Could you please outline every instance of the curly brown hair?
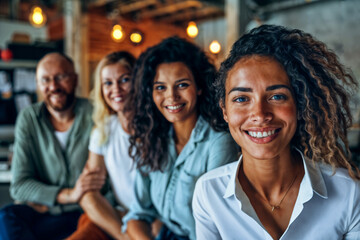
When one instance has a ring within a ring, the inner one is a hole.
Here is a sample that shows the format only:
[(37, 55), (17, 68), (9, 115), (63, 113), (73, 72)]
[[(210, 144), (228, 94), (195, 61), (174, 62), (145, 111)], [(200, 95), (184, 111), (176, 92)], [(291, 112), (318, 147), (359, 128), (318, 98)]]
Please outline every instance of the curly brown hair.
[(168, 151), (169, 131), (171, 125), (157, 108), (152, 98), (153, 84), (156, 73), (157, 67), (163, 63), (182, 62), (190, 69), (194, 77), (197, 88), (202, 90), (202, 94), (198, 97), (197, 106), (197, 110), (200, 116), (212, 126), (216, 130), (221, 130), (227, 126), (221, 115), (221, 111), (217, 107), (215, 100), (215, 92), (212, 86), (215, 78), (216, 70), (214, 66), (204, 52), (197, 46), (183, 39), (176, 37), (171, 37), (148, 49), (141, 54), (135, 66), (132, 79), (133, 83), (127, 105), (129, 113), (129, 129), (132, 129), (133, 133), (130, 139), (130, 145), (129, 153), (133, 158), (138, 168), (146, 167), (148, 171), (164, 170), (168, 162), (167, 156)]
[(235, 42), (228, 58), (222, 63), (215, 84), (216, 98), (224, 104), (225, 96), (225, 83), (228, 73), (240, 59), (254, 55), (271, 57), (279, 62), (284, 68), (288, 75), (293, 90), (297, 108), (297, 130), (292, 140), (292, 145), (300, 149), (306, 157), (316, 162), (323, 162), (331, 165), (334, 169), (340, 167), (347, 169), (351, 178), (360, 179), (360, 171), (350, 160), (351, 155), (348, 144), (347, 135), (347, 128), (351, 126), (352, 120), (349, 104), (351, 90), (357, 89), (358, 84), (349, 70), (340, 63), (335, 53), (328, 49), (326, 45), (309, 34), (297, 29), (289, 29), (281, 26), (269, 25), (264, 25), (250, 31)]

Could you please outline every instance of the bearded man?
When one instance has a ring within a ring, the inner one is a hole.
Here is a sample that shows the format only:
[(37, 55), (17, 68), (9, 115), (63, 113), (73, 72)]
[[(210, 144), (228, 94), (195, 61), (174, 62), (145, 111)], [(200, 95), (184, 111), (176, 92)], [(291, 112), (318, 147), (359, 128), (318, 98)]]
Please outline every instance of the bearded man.
[(37, 65), (36, 76), (38, 91), (43, 101), (34, 104), (20, 112), (16, 120), (14, 151), (11, 169), (12, 177), (10, 188), (10, 194), (16, 203), (5, 207), (0, 212), (0, 239), (6, 240), (11, 239), (63, 239), (69, 235), (76, 229), (77, 221), (81, 213), (78, 201), (86, 191), (98, 190), (104, 185), (105, 177), (95, 171), (82, 171), (88, 157), (88, 145), (90, 133), (93, 124), (91, 118), (92, 109), (90, 103), (85, 99), (75, 97), (75, 92), (78, 81), (72, 60), (63, 54), (57, 53), (51, 53), (44, 56)]

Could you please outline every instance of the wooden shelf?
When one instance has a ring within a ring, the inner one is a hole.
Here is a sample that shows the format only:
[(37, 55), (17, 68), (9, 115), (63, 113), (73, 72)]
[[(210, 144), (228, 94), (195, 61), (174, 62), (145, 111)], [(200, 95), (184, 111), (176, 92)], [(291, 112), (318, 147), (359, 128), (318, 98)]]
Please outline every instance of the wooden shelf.
[(19, 60), (15, 59), (7, 62), (3, 61), (0, 61), (0, 68), (5, 69), (22, 68), (36, 68), (38, 61), (30, 60)]

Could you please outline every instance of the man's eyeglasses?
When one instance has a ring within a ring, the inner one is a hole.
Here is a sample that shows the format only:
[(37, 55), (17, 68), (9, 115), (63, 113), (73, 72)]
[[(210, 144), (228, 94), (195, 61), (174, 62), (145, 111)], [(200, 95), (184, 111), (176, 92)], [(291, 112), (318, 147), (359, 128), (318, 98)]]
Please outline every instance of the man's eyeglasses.
[(52, 81), (52, 80), (56, 82), (56, 83), (60, 83), (68, 81), (73, 74), (74, 73), (64, 73), (60, 74), (57, 74), (52, 77), (41, 77), (39, 80), (39, 82), (43, 85), (49, 85)]

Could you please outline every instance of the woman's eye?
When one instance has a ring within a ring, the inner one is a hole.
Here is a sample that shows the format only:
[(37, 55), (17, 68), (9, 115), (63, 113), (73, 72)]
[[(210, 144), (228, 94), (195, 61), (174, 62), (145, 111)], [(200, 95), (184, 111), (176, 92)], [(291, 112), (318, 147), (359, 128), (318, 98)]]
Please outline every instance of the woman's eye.
[(181, 83), (177, 86), (180, 88), (185, 88), (189, 86), (189, 84), (187, 83)]
[(248, 98), (246, 97), (238, 97), (234, 99), (233, 98), (233, 102), (244, 102), (248, 101)]
[(113, 83), (110, 81), (104, 81), (103, 84), (105, 86), (109, 86)]
[(165, 87), (161, 85), (158, 85), (154, 87), (154, 89), (160, 91), (165, 89)]
[(130, 77), (125, 77), (121, 79), (121, 83), (124, 83), (130, 81)]
[(287, 96), (282, 94), (277, 94), (275, 95), (274, 95), (269, 99), (274, 100), (278, 100), (276, 101), (281, 100), (286, 100), (287, 98)]

